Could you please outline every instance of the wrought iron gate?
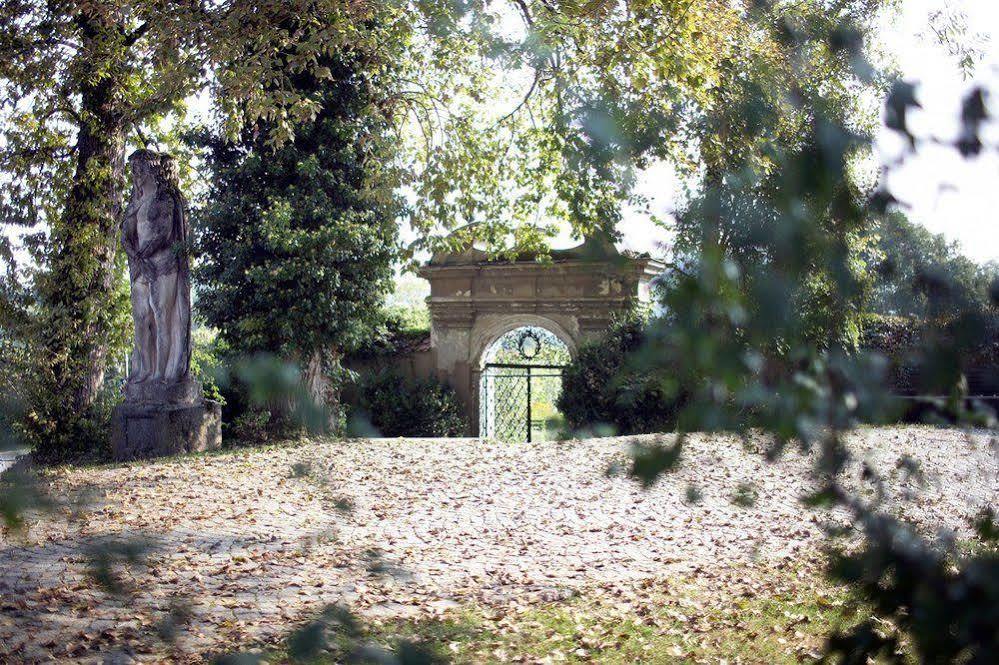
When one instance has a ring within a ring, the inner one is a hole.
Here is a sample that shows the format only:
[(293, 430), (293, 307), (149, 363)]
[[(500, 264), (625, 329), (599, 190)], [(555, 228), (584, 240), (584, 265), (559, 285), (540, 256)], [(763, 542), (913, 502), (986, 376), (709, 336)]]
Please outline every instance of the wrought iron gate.
[[(482, 383), (480, 412), (481, 430), (486, 436), (504, 441), (516, 442), (544, 440), (548, 434), (546, 425), (554, 410), (554, 403), (561, 391), (563, 365), (500, 363), (487, 363), (481, 376)], [(539, 409), (547, 412), (538, 413)]]

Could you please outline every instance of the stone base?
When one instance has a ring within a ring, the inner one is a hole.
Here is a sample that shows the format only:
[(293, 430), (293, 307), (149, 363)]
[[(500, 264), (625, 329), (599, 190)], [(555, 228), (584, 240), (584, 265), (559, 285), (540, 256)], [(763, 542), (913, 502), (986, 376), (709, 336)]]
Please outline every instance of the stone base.
[(219, 449), (221, 442), (221, 408), (218, 402), (202, 399), (192, 404), (178, 405), (127, 402), (115, 408), (112, 419), (112, 447), (114, 458), (120, 461), (150, 458)]

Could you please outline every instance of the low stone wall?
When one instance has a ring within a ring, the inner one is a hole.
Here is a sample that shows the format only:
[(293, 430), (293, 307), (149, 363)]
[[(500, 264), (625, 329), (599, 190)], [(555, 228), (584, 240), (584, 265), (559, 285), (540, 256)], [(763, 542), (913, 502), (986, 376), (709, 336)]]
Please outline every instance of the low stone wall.
[[(346, 368), (362, 376), (373, 374), (390, 369), (407, 379), (421, 379), (438, 378), (433, 351), (428, 349), (395, 354), (373, 356), (362, 358), (349, 358), (343, 363)], [(353, 389), (349, 386), (345, 392), (346, 401), (352, 401), (355, 396)]]

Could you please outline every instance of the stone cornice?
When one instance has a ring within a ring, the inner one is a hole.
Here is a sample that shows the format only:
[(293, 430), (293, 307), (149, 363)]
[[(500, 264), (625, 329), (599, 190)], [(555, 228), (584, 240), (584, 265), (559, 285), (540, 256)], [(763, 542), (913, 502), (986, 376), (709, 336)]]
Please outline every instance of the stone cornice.
[(532, 261), (512, 262), (482, 262), (471, 264), (449, 265), (422, 265), (418, 272), (419, 276), (429, 280), (435, 277), (471, 277), (494, 278), (507, 274), (522, 276), (526, 273), (539, 275), (566, 274), (637, 274), (652, 277), (662, 272), (665, 266), (662, 262), (648, 257), (635, 258), (621, 257), (612, 261), (595, 261), (575, 259), (559, 260), (546, 263)]

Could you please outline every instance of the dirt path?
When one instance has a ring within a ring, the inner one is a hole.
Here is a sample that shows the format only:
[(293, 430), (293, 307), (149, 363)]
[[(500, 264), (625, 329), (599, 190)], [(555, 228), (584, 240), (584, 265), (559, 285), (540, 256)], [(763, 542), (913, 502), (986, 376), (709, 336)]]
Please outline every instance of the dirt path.
[[(626, 456), (627, 439), (604, 439), (564, 444), (507, 445), (468, 440), (314, 442), (305, 445), (118, 467), (59, 471), (51, 477), (52, 493), (65, 503), (57, 514), (38, 520), (21, 540), (5, 539), (0, 555), (0, 655), (28, 661), (46, 654), (59, 658), (96, 661), (125, 644), (141, 660), (163, 652), (153, 629), (173, 606), (191, 615), (175, 646), (174, 658), (192, 657), (227, 645), (279, 639), (293, 623), (329, 603), (342, 603), (363, 614), (401, 616), (434, 613), (467, 602), (492, 604), (557, 599), (587, 585), (626, 584), (724, 563), (794, 560), (822, 543), (821, 517), (803, 509), (798, 499), (810, 486), (806, 462), (796, 456), (771, 465), (733, 440), (715, 437), (692, 440), (680, 469), (646, 491), (628, 478), (606, 476), (605, 469)], [(993, 442), (985, 437), (926, 427), (859, 431), (850, 447), (890, 477), (889, 507), (926, 526), (939, 525), (960, 531), (981, 505), (999, 500), (999, 467)], [(87, 574), (88, 544), (140, 540), (147, 544), (146, 565), (131, 569), (131, 595), (111, 599)], [(903, 454), (922, 463), (925, 482), (908, 479), (896, 463)], [(751, 507), (739, 507), (730, 500), (740, 490), (758, 497)], [(691, 485), (702, 495), (698, 504), (687, 501)]]

